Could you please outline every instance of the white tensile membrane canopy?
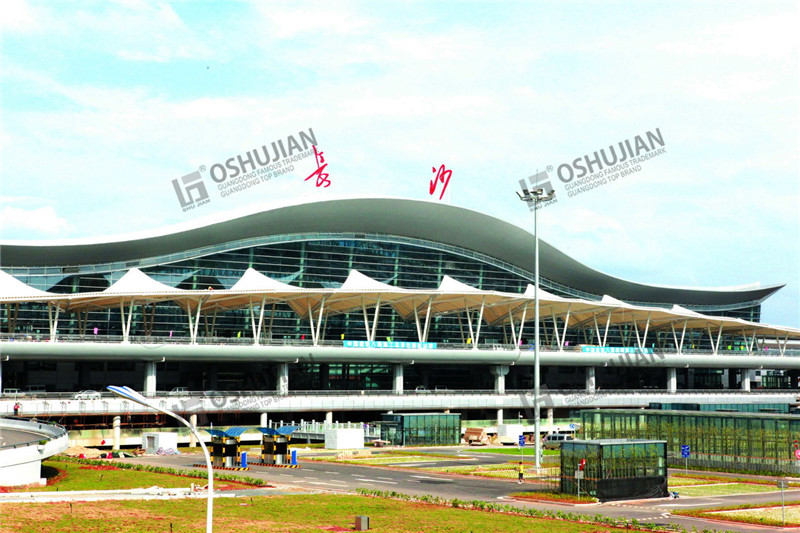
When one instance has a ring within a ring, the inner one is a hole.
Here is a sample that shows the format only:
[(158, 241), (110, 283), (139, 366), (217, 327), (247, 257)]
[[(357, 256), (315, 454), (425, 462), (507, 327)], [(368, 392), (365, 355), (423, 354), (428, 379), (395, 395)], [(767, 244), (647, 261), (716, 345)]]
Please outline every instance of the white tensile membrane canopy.
[[(318, 342), (324, 329), (323, 319), (330, 315), (362, 311), (368, 340), (374, 340), (380, 308), (388, 305), (405, 320), (415, 320), (420, 341), (426, 340), (431, 317), (452, 314), (466, 319), (470, 342), (478, 343), (481, 324), (510, 325), (515, 345), (520, 341), (525, 324), (533, 320), (534, 287), (529, 285), (523, 294), (479, 290), (445, 275), (437, 289), (404, 289), (383, 283), (352, 269), (342, 287), (334, 289), (312, 289), (296, 287), (271, 278), (249, 268), (230, 290), (181, 290), (155, 280), (134, 267), (104, 291), (84, 293), (54, 294), (31, 287), (0, 270), (0, 303), (48, 302), (51, 313), (51, 335), (55, 333), (59, 312), (63, 310), (85, 315), (90, 310), (121, 307), (124, 337), (128, 337), (133, 306), (173, 301), (186, 311), (195, 342), (201, 314), (207, 315), (234, 309), (250, 308), (255, 339), (260, 338), (265, 306), (285, 304), (311, 324), (313, 343)], [(718, 343), (724, 333), (735, 333), (753, 337), (757, 335), (772, 336), (781, 339), (800, 338), (800, 330), (750, 322), (735, 318), (704, 315), (676, 305), (669, 309), (628, 304), (606, 295), (599, 301), (561, 297), (539, 289), (540, 321), (552, 322), (559, 347), (569, 327), (595, 328), (599, 340), (611, 325), (631, 324), (641, 348), (649, 332), (661, 329), (671, 331), (676, 341), (689, 329), (706, 331)], [(254, 309), (259, 309), (257, 321)]]
[(31, 287), (13, 276), (3, 271), (0, 271), (0, 302), (4, 303), (38, 301), (47, 301), (54, 298), (58, 298), (59, 295)]

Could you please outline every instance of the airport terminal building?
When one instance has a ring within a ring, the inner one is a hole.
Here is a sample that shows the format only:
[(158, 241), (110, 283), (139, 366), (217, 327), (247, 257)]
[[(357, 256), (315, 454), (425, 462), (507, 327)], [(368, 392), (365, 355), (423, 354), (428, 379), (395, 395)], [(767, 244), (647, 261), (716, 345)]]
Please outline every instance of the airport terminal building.
[[(425, 390), (505, 394), (505, 390), (530, 390), (533, 380), (534, 235), (524, 229), (475, 211), (433, 202), (382, 198), (364, 198), (324, 201), (288, 206), (185, 231), (132, 240), (55, 245), (0, 243), (0, 342), (2, 387), (44, 386), (50, 393), (104, 388), (109, 384), (126, 385), (153, 394), (179, 386), (196, 391), (269, 391), (285, 396), (333, 391), (354, 395), (382, 392), (404, 395)], [(748, 391), (754, 381), (765, 387), (797, 389), (800, 359), (792, 347), (800, 330), (760, 324), (761, 304), (782, 285), (719, 289), (671, 288), (627, 281), (597, 271), (540, 241), (540, 308), (542, 383), (550, 390), (651, 390), (669, 393), (710, 389)], [(454, 403), (451, 408), (486, 410), (491, 403)], [(318, 410), (304, 403), (303, 413)]]

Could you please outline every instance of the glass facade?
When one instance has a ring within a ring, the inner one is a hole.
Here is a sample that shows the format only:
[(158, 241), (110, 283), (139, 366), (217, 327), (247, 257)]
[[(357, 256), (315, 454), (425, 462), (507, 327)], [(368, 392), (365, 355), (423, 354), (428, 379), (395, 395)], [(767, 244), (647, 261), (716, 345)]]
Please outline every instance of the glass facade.
[(779, 413), (788, 414), (790, 411), (790, 405), (786, 403), (771, 403), (767, 404), (755, 403), (746, 404), (734, 403), (712, 403), (708, 404), (690, 403), (650, 403), (649, 409), (675, 410), (682, 411), (736, 412), (749, 413)]
[(667, 468), (666, 443), (662, 441), (612, 439), (614, 440), (580, 440), (563, 442), (561, 449), (561, 480), (560, 489), (562, 493), (578, 494), (578, 488), (580, 483), (580, 495), (592, 495), (602, 501), (647, 497), (667, 497)]
[(439, 445), (459, 445), (461, 438), (461, 415), (456, 413), (421, 413), (419, 414), (383, 414), (381, 424), (381, 439), (393, 445), (408, 446)]
[[(229, 289), (250, 268), (279, 281), (306, 288), (336, 288), (342, 284), (353, 269), (384, 283), (408, 289), (434, 289), (445, 275), (478, 289), (522, 293), (534, 277), (531, 273), (480, 253), (434, 242), (395, 236), (358, 234), (338, 235), (279, 236), (226, 243), (169, 255), (125, 262), (59, 267), (17, 267), (4, 269), (21, 281), (35, 288), (58, 293), (71, 293), (101, 291), (120, 279), (130, 268), (137, 267), (156, 281), (181, 289)], [(189, 328), (185, 312), (173, 302), (135, 307), (130, 335), (186, 337)], [(239, 338), (252, 336), (251, 317), (248, 309), (239, 309), (201, 318), (200, 337)], [(89, 311), (84, 329), (80, 332), (78, 321), (73, 315), (61, 316), (58, 334), (77, 334), (122, 335), (119, 308)], [(283, 303), (266, 308), (265, 320), (270, 326), (270, 338), (301, 340), (310, 334), (309, 326)], [(466, 342), (468, 336), (465, 317), (456, 314), (434, 317), (428, 340), (442, 344)], [(349, 315), (331, 316), (326, 321), (323, 340), (364, 339), (364, 321), (359, 312)], [(386, 305), (381, 311), (377, 332), (377, 340), (418, 340), (415, 324), (401, 319)], [(48, 331), (47, 304), (23, 304), (13, 312), (21, 333), (40, 334)], [(599, 300), (602, 295), (589, 293), (542, 278), (541, 287), (555, 295)], [(570, 328), (562, 340), (571, 346), (595, 343), (595, 329), (591, 324), (578, 328)], [(630, 325), (611, 326), (606, 339), (609, 346), (630, 346), (634, 335)], [(481, 344), (510, 343), (510, 333), (502, 327), (481, 328)], [(709, 313), (739, 316), (758, 321), (760, 305), (754, 304), (735, 309), (702, 310)], [(555, 328), (563, 329), (563, 320), (542, 318), (543, 346), (556, 345)], [(685, 348), (711, 349), (706, 331), (688, 331)], [(647, 341), (654, 347), (670, 349), (673, 341), (670, 333), (662, 331), (651, 335)], [(742, 350), (744, 339), (735, 335), (724, 339), (722, 346)], [(11, 307), (0, 307), (0, 323), (7, 325)], [(674, 302), (649, 305), (671, 306)]]
[[(671, 464), (682, 466), (744, 469), (764, 471), (796, 472), (795, 443), (800, 437), (800, 417), (789, 415), (671, 411), (613, 410), (593, 410), (581, 412), (581, 430), (584, 437), (592, 439), (621, 438), (637, 438), (664, 439), (667, 444)], [(690, 455), (685, 461), (682, 455), (682, 446), (689, 446)]]

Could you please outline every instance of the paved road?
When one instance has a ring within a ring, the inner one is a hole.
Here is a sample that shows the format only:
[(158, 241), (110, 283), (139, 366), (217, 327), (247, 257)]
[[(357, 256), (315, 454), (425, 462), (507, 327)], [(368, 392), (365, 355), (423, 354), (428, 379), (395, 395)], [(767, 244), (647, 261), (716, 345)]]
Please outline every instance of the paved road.
[(40, 433), (22, 430), (0, 429), (0, 447), (9, 446), (38, 441), (44, 436)]
[[(378, 489), (416, 495), (433, 495), (448, 499), (479, 500), (507, 503), (523, 508), (533, 508), (589, 514), (599, 513), (614, 517), (634, 518), (642, 522), (679, 525), (691, 531), (692, 527), (744, 532), (763, 531), (776, 531), (776, 528), (724, 523), (670, 515), (674, 509), (716, 505), (733, 505), (741, 503), (773, 502), (780, 499), (780, 492), (732, 496), (705, 498), (656, 499), (584, 505), (533, 503), (515, 500), (509, 494), (533, 489), (531, 484), (520, 485), (511, 480), (471, 477), (431, 473), (410, 468), (411, 464), (391, 466), (361, 466), (303, 460), (301, 450), (301, 469), (288, 469), (253, 466), (244, 475), (268, 480), (278, 488), (320, 491), (352, 491), (358, 488)], [(470, 453), (469, 448), (460, 455), (457, 450), (446, 451), (439, 448), (434, 453), (453, 453), (453, 464), (487, 464), (507, 462), (515, 457), (501, 454)], [(201, 455), (128, 458), (123, 461), (192, 469), (193, 464), (204, 463)], [(414, 467), (442, 465), (441, 458), (413, 463)], [(800, 489), (786, 491), (786, 500), (800, 499)], [(800, 528), (777, 528), (781, 531), (800, 532)], [(456, 459), (458, 455), (469, 457), (465, 459)]]

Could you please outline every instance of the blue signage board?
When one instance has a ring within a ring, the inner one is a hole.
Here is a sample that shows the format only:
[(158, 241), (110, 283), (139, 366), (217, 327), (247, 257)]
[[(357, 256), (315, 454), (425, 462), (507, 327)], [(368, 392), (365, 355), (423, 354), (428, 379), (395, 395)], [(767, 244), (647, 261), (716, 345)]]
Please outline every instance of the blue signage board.
[(653, 348), (624, 347), (609, 347), (587, 346), (582, 346), (580, 351), (588, 353), (598, 353), (621, 354), (635, 354), (639, 353), (648, 354), (653, 354)]
[(363, 341), (345, 340), (342, 345), (346, 348), (382, 348), (405, 349), (437, 349), (437, 343), (433, 342), (422, 342), (388, 341)]
[(519, 445), (520, 447), (524, 447), (525, 445), (525, 436), (523, 435), (519, 435), (518, 440)]
[(690, 456), (690, 446), (688, 445), (682, 445), (681, 448), (681, 454), (683, 458), (689, 458)]

